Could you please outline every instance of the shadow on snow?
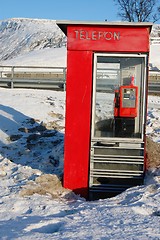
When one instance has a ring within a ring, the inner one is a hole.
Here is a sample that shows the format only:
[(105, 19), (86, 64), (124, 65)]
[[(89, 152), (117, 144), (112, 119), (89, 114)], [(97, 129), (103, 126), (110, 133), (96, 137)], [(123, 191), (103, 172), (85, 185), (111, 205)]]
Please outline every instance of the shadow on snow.
[(44, 173), (53, 173), (62, 176), (63, 172), (63, 158), (64, 138), (64, 134), (58, 129), (58, 125), (53, 125), (53, 127), (48, 128), (47, 125), (42, 123), (35, 119), (31, 118), (16, 110), (8, 106), (0, 105), (0, 112), (2, 113), (0, 116), (0, 134), (1, 140), (0, 142), (2, 159), (7, 158), (16, 164), (20, 164), (26, 166), (30, 166), (31, 168), (38, 169)]

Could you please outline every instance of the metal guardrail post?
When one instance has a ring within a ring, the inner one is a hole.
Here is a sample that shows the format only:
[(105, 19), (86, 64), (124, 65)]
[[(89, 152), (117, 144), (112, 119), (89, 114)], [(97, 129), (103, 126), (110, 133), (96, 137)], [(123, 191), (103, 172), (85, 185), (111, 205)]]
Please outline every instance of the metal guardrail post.
[(64, 68), (63, 71), (64, 79), (64, 83), (63, 88), (65, 92), (66, 90), (66, 68)]
[(14, 66), (12, 66), (11, 71), (11, 88), (14, 88), (14, 82), (13, 84), (14, 74)]

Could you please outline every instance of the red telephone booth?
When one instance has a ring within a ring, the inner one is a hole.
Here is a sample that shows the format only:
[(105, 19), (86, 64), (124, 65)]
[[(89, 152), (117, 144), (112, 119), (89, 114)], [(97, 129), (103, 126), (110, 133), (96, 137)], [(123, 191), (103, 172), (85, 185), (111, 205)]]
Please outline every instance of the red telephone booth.
[(71, 189), (82, 196), (88, 199), (98, 199), (116, 195), (128, 188), (143, 183), (145, 168), (145, 131), (147, 100), (147, 86), (148, 66), (149, 44), (149, 36), (152, 25), (151, 23), (128, 23), (98, 22), (58, 21), (57, 24), (67, 36), (67, 69), (66, 92), (66, 115), (64, 157), (64, 187)]

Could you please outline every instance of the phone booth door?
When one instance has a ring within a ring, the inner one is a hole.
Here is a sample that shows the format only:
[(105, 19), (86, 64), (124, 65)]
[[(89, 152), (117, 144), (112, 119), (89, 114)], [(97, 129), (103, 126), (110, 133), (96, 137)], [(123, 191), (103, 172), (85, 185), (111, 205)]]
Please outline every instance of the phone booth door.
[(89, 195), (90, 199), (96, 199), (113, 196), (123, 191), (127, 188), (143, 182), (144, 168), (144, 128), (146, 116), (146, 73), (147, 55), (143, 54), (108, 54), (94, 53), (93, 85), (92, 108), (91, 146), (90, 153), (90, 166), (89, 189)]

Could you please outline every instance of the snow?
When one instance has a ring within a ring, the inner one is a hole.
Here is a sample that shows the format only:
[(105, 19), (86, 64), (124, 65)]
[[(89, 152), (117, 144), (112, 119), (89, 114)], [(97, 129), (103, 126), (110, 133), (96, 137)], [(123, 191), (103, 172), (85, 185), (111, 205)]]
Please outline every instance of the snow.
[(148, 116), (146, 129), (146, 133), (149, 135), (151, 135), (152, 139), (156, 142), (160, 142), (160, 111), (160, 101), (159, 97), (155, 96), (149, 96), (148, 103), (149, 101), (148, 112)]
[[(47, 90), (25, 89), (6, 89), (0, 88), (0, 167), (0, 239), (4, 240), (17, 239), (15, 240), (54, 239), (83, 239), (103, 240), (110, 239), (133, 239), (135, 240), (160, 239), (159, 219), (160, 215), (160, 169), (151, 169), (147, 172), (144, 185), (131, 188), (119, 195), (113, 198), (88, 202), (84, 199), (61, 186), (59, 179), (63, 176), (64, 133), (65, 117), (65, 92)], [(66, 67), (66, 49), (65, 45), (66, 39), (53, 20), (23, 19), (11, 19), (0, 22), (1, 40), (0, 44), (1, 50), (1, 65), (41, 66)], [(160, 143), (160, 97), (156, 96), (149, 96), (148, 103), (147, 135), (151, 137), (155, 142)], [(159, 66), (159, 45), (151, 45), (150, 63)], [(108, 99), (112, 105), (113, 100), (109, 96)], [(99, 117), (103, 117), (104, 112), (101, 112)]]
[[(22, 54), (12, 59), (5, 61), (1, 62), (1, 65), (10, 66), (30, 66), (49, 67), (66, 67), (66, 56), (67, 52), (66, 47), (62, 47), (60, 48), (50, 48), (37, 50), (31, 51), (32, 52)], [(38, 58), (38, 63), (37, 61)]]
[[(0, 55), (1, 65), (6, 63), (8, 65), (6, 61), (20, 56), (27, 54), (31, 52), (31, 54), (34, 52), (38, 54), (37, 57), (39, 57), (39, 52), (37, 51), (45, 49), (47, 53), (48, 48), (49, 49), (62, 47), (66, 45), (66, 38), (64, 34), (57, 25), (55, 20), (32, 19), (24, 19), (18, 18), (16, 19), (7, 19), (3, 21), (0, 21), (0, 48), (1, 50)], [(44, 51), (41, 52), (41, 57), (44, 56)], [(20, 65), (23, 64), (24, 57), (20, 63)]]
[(159, 58), (160, 54), (160, 44), (156, 44), (158, 45), (150, 45), (150, 60), (149, 60), (151, 64), (152, 62), (153, 67), (158, 67), (156, 68), (160, 69), (160, 62)]
[[(47, 90), (25, 89), (6, 89), (0, 88), (1, 103), (0, 108), (0, 121), (1, 125), (0, 136), (0, 230), (0, 239), (5, 240), (15, 239), (18, 240), (24, 239), (28, 240), (32, 239), (96, 239), (155, 239), (160, 239), (159, 216), (160, 218), (160, 169), (151, 169), (147, 173), (144, 185), (131, 188), (119, 195), (113, 198), (89, 202), (58, 185), (56, 176), (61, 177), (63, 173), (63, 151), (65, 107), (65, 92)], [(148, 111), (147, 134), (152, 137), (155, 141), (160, 142), (160, 97), (156, 96), (149, 96), (148, 103)], [(38, 194), (43, 191), (44, 184), (47, 190), (44, 195)]]

